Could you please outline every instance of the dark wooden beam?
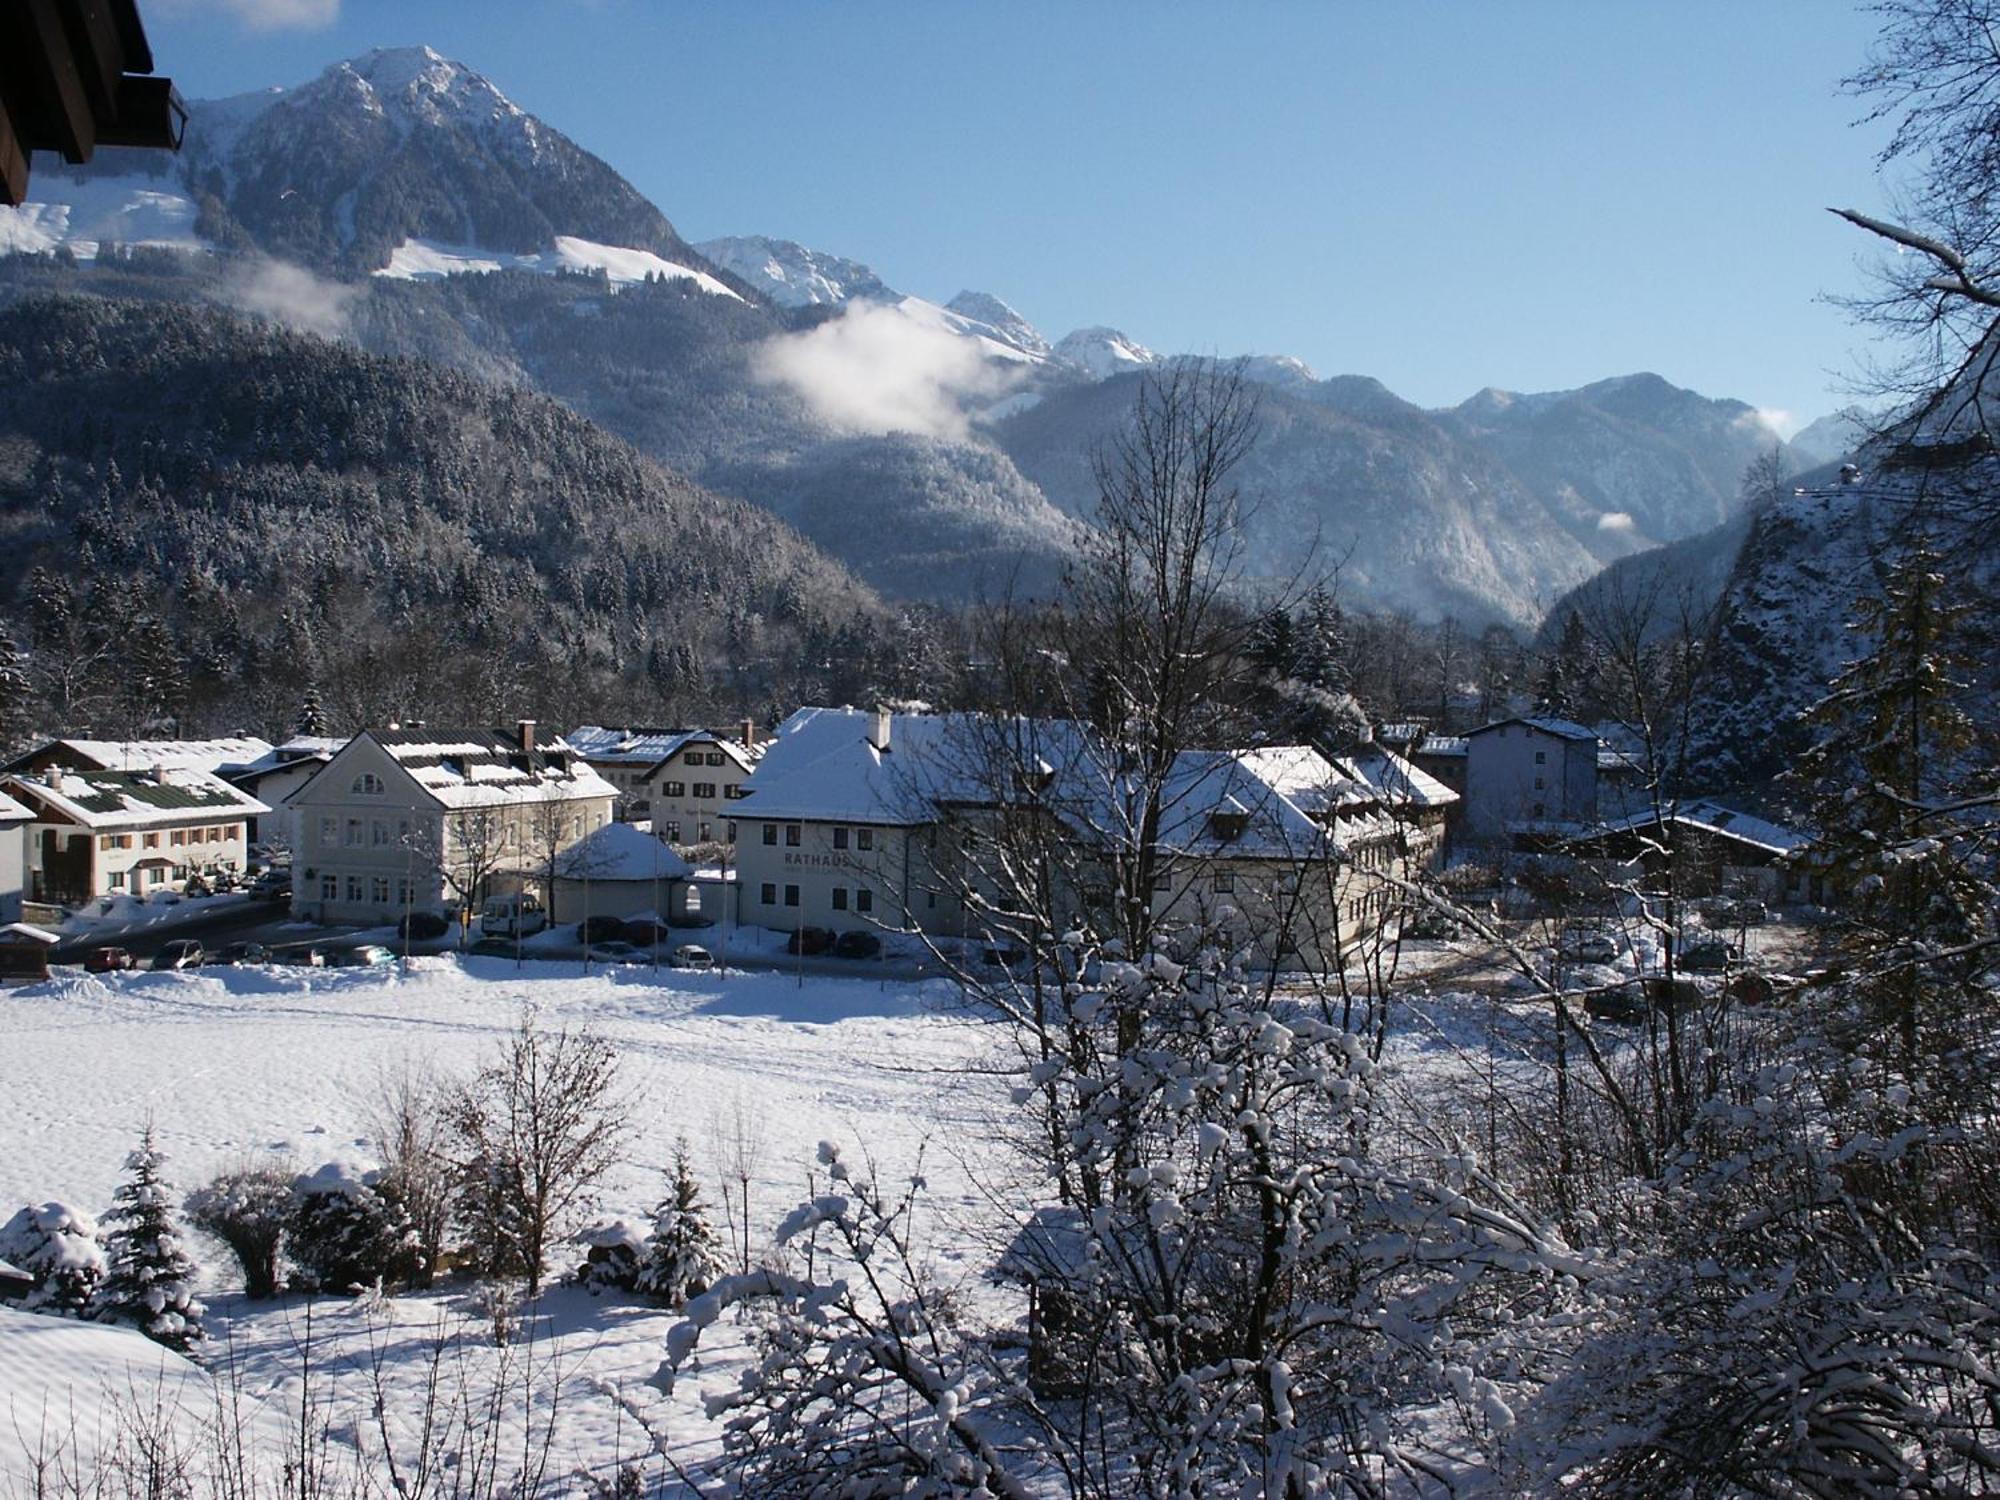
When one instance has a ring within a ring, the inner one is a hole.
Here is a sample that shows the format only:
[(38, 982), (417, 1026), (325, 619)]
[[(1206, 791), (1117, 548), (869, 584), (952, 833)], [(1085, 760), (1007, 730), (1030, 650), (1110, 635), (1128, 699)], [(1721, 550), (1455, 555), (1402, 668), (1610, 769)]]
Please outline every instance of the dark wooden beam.
[(28, 179), (28, 157), (14, 129), (4, 97), (0, 97), (0, 204), (18, 204), (25, 199)]
[(59, 9), (78, 69), (100, 128), (116, 114), (120, 78), (127, 71), (124, 45), (112, 15), (109, 0), (64, 0)]
[(73, 165), (89, 161), (95, 147), (97, 122), (56, 0), (13, 0), (29, 35), (26, 75), (38, 88), (40, 109), (17, 118), (17, 125), (28, 149), (56, 149)]

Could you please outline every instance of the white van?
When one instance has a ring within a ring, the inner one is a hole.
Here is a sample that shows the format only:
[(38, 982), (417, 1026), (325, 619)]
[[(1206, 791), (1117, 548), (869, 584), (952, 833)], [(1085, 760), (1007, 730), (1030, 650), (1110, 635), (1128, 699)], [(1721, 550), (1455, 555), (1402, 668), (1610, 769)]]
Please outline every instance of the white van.
[(536, 895), (524, 892), (490, 899), (484, 905), (480, 919), (480, 929), (483, 936), (512, 938), (528, 936), (543, 930), (548, 926), (547, 914)]

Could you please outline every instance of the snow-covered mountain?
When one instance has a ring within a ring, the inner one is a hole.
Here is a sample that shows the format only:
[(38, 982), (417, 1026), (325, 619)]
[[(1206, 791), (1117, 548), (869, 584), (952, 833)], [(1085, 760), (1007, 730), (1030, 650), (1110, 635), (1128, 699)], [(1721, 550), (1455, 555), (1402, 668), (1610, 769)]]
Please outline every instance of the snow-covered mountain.
[(1100, 380), (1141, 369), (1156, 362), (1160, 356), (1115, 329), (1099, 325), (1073, 331), (1058, 342), (1053, 351), (1057, 360), (1080, 371), (1091, 378)]
[(1811, 466), (1834, 462), (1845, 458), (1861, 446), (1880, 425), (1880, 419), (1857, 407), (1848, 407), (1838, 412), (1823, 416), (1801, 428), (1788, 442), (1788, 447), (1803, 466)]
[(958, 293), (946, 306), (947, 310), (991, 330), (991, 335), (1038, 362), (1047, 358), (1051, 351), (1051, 344), (1032, 324), (1004, 301), (988, 293), (965, 290)]
[(617, 283), (664, 276), (732, 297), (739, 293), (679, 236), (665, 216), (609, 166), (512, 102), (484, 76), (425, 47), (377, 50), (333, 65), (307, 84), (194, 103), (182, 153), (108, 152), (90, 169), (36, 175), (36, 203), (0, 215), (0, 247), (44, 249), (61, 245), (88, 257), (101, 241), (193, 247), (252, 248), (320, 270), (413, 277), (498, 269), (595, 270)]
[(871, 268), (854, 260), (813, 250), (794, 241), (760, 236), (734, 236), (702, 241), (694, 247), (712, 264), (731, 273), (783, 307), (840, 306), (855, 298), (888, 302), (900, 301), (901, 294), (886, 286)]

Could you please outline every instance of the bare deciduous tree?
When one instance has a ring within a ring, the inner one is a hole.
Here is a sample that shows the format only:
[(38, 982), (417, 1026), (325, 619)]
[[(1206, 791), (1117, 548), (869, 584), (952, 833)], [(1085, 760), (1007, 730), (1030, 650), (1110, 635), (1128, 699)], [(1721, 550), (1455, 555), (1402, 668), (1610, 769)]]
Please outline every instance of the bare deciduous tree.
[(531, 1296), (540, 1290), (546, 1249), (562, 1224), (620, 1158), (626, 1131), (619, 1108), (617, 1058), (609, 1042), (589, 1030), (542, 1029), (531, 1012), (525, 1015), (496, 1060), (455, 1093), (447, 1117), (457, 1151), (455, 1166), (459, 1208), (473, 1246), (493, 1271), (515, 1271), (526, 1279)]

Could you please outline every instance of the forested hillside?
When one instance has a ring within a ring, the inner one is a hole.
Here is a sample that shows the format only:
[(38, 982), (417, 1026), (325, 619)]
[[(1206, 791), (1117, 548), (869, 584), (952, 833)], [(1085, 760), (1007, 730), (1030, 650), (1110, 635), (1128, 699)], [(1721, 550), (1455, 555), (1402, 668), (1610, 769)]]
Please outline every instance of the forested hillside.
[(410, 361), (382, 358), (196, 306), (50, 297), (0, 310), (0, 610), (16, 642), (6, 713), (72, 730), (288, 728), (309, 696), (345, 727), (394, 717), (495, 719), (523, 712), (561, 721), (586, 708), (595, 713), (853, 696), (887, 649), (887, 628), (872, 592), (765, 511), (710, 494), (669, 473), (551, 399)]

